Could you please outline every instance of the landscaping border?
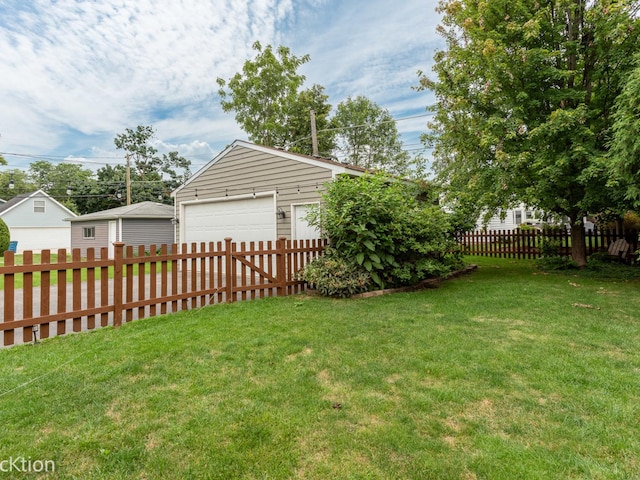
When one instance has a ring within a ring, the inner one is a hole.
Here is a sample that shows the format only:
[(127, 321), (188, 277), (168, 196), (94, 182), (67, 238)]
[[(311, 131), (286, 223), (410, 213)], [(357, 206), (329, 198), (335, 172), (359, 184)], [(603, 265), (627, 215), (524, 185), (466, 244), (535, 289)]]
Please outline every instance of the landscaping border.
[(372, 291), (354, 295), (349, 298), (368, 298), (388, 294), (415, 291), (430, 288), (437, 288), (442, 281), (458, 277), (462, 275), (470, 273), (477, 269), (477, 265), (474, 264), (467, 266), (462, 269), (451, 272), (443, 277), (424, 280), (415, 285), (410, 286), (379, 290)]

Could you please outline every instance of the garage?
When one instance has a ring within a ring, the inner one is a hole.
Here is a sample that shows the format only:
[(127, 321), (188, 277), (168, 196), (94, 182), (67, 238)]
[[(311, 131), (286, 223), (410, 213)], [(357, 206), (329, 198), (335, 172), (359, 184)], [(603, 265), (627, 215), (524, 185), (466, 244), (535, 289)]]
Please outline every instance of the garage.
[(230, 237), (236, 242), (243, 242), (276, 240), (276, 234), (277, 218), (275, 214), (275, 200), (273, 195), (268, 195), (236, 199), (221, 199), (191, 202), (182, 204), (183, 208), (180, 227), (181, 237), (185, 243), (219, 241), (223, 241), (225, 237)]

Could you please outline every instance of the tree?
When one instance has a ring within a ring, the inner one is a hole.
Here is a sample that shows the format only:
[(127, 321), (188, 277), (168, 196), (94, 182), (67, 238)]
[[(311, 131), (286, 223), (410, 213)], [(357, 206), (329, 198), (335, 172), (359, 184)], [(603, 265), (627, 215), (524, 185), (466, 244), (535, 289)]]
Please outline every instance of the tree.
[(0, 173), (0, 198), (8, 200), (19, 194), (31, 192), (37, 190), (38, 188), (24, 171), (19, 169), (11, 169)]
[(85, 214), (105, 210), (126, 205), (126, 167), (122, 165), (117, 165), (113, 166), (107, 165), (96, 172), (96, 181), (84, 187), (79, 187), (76, 191), (74, 188), (74, 195), (84, 198), (83, 202), (79, 206), (79, 214)]
[[(322, 125), (331, 107), (325, 103), (327, 98), (323, 93), (323, 88), (315, 85), (309, 90), (298, 92), (306, 78), (297, 72), (298, 68), (310, 60), (309, 54), (298, 57), (292, 54), (289, 48), (280, 45), (275, 51), (270, 44), (263, 48), (260, 42), (255, 42), (252, 47), (257, 53), (255, 58), (244, 63), (243, 69), (227, 81), (221, 78), (217, 78), (223, 111), (234, 112), (236, 121), (248, 135), (250, 141), (263, 145), (285, 148), (302, 138), (310, 138), (311, 131), (308, 123), (310, 106), (316, 111), (316, 121)], [(298, 142), (294, 144), (297, 150), (302, 150), (303, 143)], [(312, 153), (310, 150), (302, 153)]]
[(626, 198), (634, 203), (636, 207), (640, 207), (640, 81), (640, 53), (635, 58), (635, 67), (627, 80), (622, 92), (616, 100), (616, 110), (613, 116), (613, 130), (610, 154), (610, 159), (614, 177), (613, 186), (624, 188)]
[(448, 47), (435, 55), (436, 80), (421, 76), (421, 86), (434, 91), (437, 98), (436, 113), (425, 140), (434, 147), (435, 169), (438, 177), (448, 188), (450, 196), (460, 198), (464, 195), (471, 201), (495, 211), (520, 201), (546, 212), (568, 217), (571, 223), (572, 257), (581, 267), (587, 264), (583, 220), (588, 212), (595, 213), (615, 201), (615, 190), (607, 186), (607, 159), (613, 106), (632, 67), (633, 53), (639, 50), (638, 37), (640, 30), (633, 0), (589, 2), (585, 0), (521, 0), (513, 2), (462, 0), (444, 0), (438, 10), (444, 15), (439, 30)]
[(331, 105), (327, 103), (329, 97), (324, 94), (324, 87), (314, 84), (312, 87), (299, 93), (296, 101), (291, 107), (291, 115), (288, 125), (288, 140), (285, 145), (290, 151), (303, 154), (313, 154), (311, 118), (310, 111), (313, 110), (316, 124), (318, 148), (319, 156), (329, 157), (335, 148), (335, 131), (329, 128), (330, 124), (329, 116), (331, 109)]
[[(114, 140), (115, 147), (125, 151), (129, 168), (131, 187), (131, 199), (132, 203), (144, 201), (158, 201), (171, 204), (169, 192), (188, 179), (191, 174), (190, 169), (191, 162), (174, 151), (159, 157), (157, 149), (150, 142), (155, 136), (155, 132), (152, 126), (139, 126), (134, 130), (127, 128), (125, 133), (117, 135)], [(120, 169), (104, 168), (103, 177), (111, 177), (116, 173), (122, 173)], [(125, 170), (125, 185), (121, 195), (126, 195), (126, 167)], [(117, 182), (120, 180), (111, 180)]]
[(0, 165), (7, 165), (7, 163), (3, 156), (0, 153)]
[(83, 205), (87, 199), (82, 195), (86, 189), (91, 187), (95, 181), (92, 171), (76, 164), (65, 163), (53, 164), (47, 161), (42, 160), (38, 160), (31, 163), (29, 167), (29, 175), (33, 182), (41, 189), (71, 210), (77, 213), (85, 209)]
[(413, 166), (411, 156), (402, 149), (402, 144), (395, 121), (389, 112), (362, 95), (354, 99), (350, 97), (338, 105), (337, 112), (331, 122), (331, 127), (336, 129), (336, 150), (337, 156), (350, 164), (376, 170), (381, 169), (396, 175), (409, 175)]
[(4, 220), (0, 218), (0, 256), (4, 256), (4, 252), (9, 249), (10, 243), (10, 231)]

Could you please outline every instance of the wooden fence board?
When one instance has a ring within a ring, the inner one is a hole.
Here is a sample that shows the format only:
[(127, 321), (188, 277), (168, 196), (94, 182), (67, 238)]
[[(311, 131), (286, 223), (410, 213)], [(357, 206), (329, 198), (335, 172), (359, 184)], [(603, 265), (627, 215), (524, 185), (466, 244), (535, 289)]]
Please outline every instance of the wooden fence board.
[[(540, 247), (543, 241), (550, 241), (557, 242), (559, 246), (558, 251), (560, 255), (571, 256), (571, 237), (570, 232), (564, 229), (550, 229), (546, 230), (530, 229), (516, 229), (514, 230), (496, 230), (467, 232), (460, 235), (458, 239), (458, 243), (464, 253), (470, 255), (497, 257), (504, 258), (531, 259), (540, 257)], [(607, 230), (602, 232), (595, 228), (586, 232), (585, 239), (587, 255), (590, 255), (597, 252), (606, 251), (609, 245), (619, 238), (623, 238), (624, 233)]]
[[(326, 242), (316, 241), (289, 241), (281, 238), (276, 241), (242, 243), (238, 245), (229, 238), (225, 242), (192, 244), (188, 250), (185, 244), (179, 251), (176, 245), (151, 246), (148, 252), (140, 245), (136, 249), (121, 242), (114, 243), (114, 256), (110, 260), (107, 247), (101, 248), (97, 256), (95, 249), (89, 248), (84, 259), (78, 248), (72, 251), (68, 259), (66, 249), (57, 250), (57, 259), (52, 262), (50, 250), (42, 250), (40, 264), (33, 264), (33, 252), (24, 252), (22, 265), (15, 265), (15, 253), (7, 252), (0, 270), (4, 283), (0, 329), (4, 346), (15, 344), (15, 330), (22, 328), (21, 342), (25, 343), (50, 337), (50, 324), (55, 325), (55, 335), (67, 334), (67, 321), (71, 321), (72, 331), (77, 332), (111, 324), (117, 327), (132, 320), (217, 303), (297, 293), (305, 289), (304, 283), (296, 278), (296, 273), (315, 257), (322, 254)], [(15, 276), (22, 275), (22, 289), (15, 289)], [(40, 285), (36, 287), (34, 274), (39, 275)], [(21, 307), (17, 316), (16, 305)], [(34, 296), (37, 287), (40, 293)]]

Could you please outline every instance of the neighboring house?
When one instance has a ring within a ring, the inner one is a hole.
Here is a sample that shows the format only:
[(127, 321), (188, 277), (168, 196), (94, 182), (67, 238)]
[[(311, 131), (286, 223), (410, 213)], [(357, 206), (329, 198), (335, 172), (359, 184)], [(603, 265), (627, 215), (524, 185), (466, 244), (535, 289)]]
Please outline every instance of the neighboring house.
[[(519, 228), (523, 225), (530, 225), (540, 227), (545, 224), (570, 226), (568, 218), (562, 219), (558, 218), (552, 219), (545, 218), (545, 215), (541, 212), (528, 207), (524, 204), (520, 204), (515, 207), (509, 209), (505, 211), (504, 219), (500, 214), (493, 215), (486, 223), (482, 217), (476, 222), (476, 230), (511, 230)], [(584, 220), (585, 230), (593, 230), (594, 224), (585, 217)]]
[(542, 219), (542, 214), (530, 208), (523, 204), (521, 204), (513, 208), (506, 210), (503, 215), (497, 214), (493, 216), (486, 222), (482, 217), (476, 222), (476, 230), (512, 230), (518, 228), (522, 225), (540, 225), (545, 222)]
[(86, 249), (92, 247), (96, 249), (96, 256), (98, 256), (100, 247), (108, 247), (109, 258), (113, 258), (114, 249), (113, 242), (123, 242), (127, 245), (139, 246), (143, 244), (147, 250), (152, 245), (172, 244), (174, 240), (174, 228), (173, 224), (174, 212), (174, 207), (154, 202), (147, 201), (83, 215), (66, 219), (71, 222), (71, 248), (81, 248), (81, 255), (86, 257)]
[(180, 243), (222, 241), (227, 236), (239, 242), (276, 240), (280, 235), (290, 239), (310, 239), (319, 238), (319, 232), (305, 221), (305, 215), (310, 205), (319, 204), (324, 182), (330, 181), (338, 174), (363, 175), (364, 169), (317, 157), (292, 153), (243, 141), (236, 140), (171, 194), (175, 199), (176, 218), (179, 226), (177, 234)]
[(47, 249), (54, 250), (64, 248), (69, 249), (71, 242), (69, 222), (65, 221), (68, 217), (75, 217), (75, 214), (42, 190), (18, 195), (0, 205), (0, 216), (9, 227), (11, 241), (17, 241), (17, 252), (22, 252), (26, 250), (39, 251)]

